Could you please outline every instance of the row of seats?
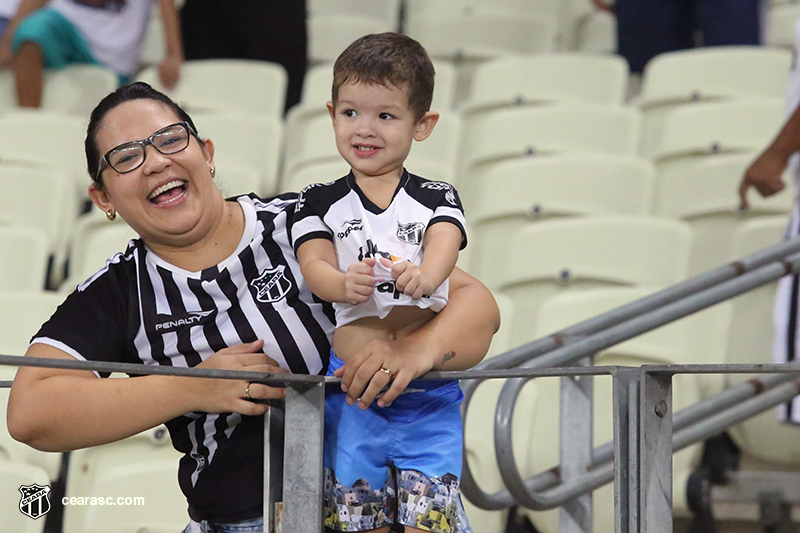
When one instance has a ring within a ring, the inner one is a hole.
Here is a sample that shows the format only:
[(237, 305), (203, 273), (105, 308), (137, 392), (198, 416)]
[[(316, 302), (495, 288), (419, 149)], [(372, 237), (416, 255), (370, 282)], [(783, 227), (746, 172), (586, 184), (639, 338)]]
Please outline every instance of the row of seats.
[[(774, 282), (717, 305), (602, 351), (593, 360), (598, 365), (772, 363), (772, 309), (776, 287)], [(584, 264), (583, 273), (567, 283), (534, 279), (496, 291), (503, 321), (487, 358), (495, 356), (521, 344), (554, 333), (574, 324), (655, 292), (670, 276), (664, 276), (657, 285), (650, 268), (640, 263), (616, 266), (611, 274), (601, 266), (592, 269)], [(557, 378), (541, 378), (530, 382), (523, 390), (514, 412), (514, 453), (523, 475), (529, 477), (558, 465), (558, 411), (559, 383)], [(490, 380), (480, 385), (466, 414), (465, 447), (472, 471), (482, 489), (491, 493), (504, 488), (494, 457), (494, 434), (485, 426), (493, 418), (498, 395), (504, 380)], [(796, 429), (780, 425), (774, 411), (770, 410), (733, 428), (730, 434), (745, 454), (783, 469), (800, 467), (800, 448), (797, 443)], [(787, 218), (779, 216), (747, 221), (735, 232), (727, 249), (731, 261), (777, 243), (782, 239)], [(678, 374), (673, 377), (673, 407), (676, 411), (752, 377), (745, 375), (700, 375)], [(685, 498), (687, 478), (700, 461), (700, 445), (693, 445), (673, 456), (673, 503), (676, 516), (689, 516)], [(594, 447), (610, 441), (612, 437), (612, 400), (610, 378), (596, 378), (594, 384)], [(608, 485), (593, 493), (594, 531), (613, 531), (613, 488)], [(539, 512), (524, 511), (542, 533), (558, 532), (558, 511)], [(524, 285), (541, 295), (546, 284), (550, 295), (540, 302), (531, 321)], [(473, 513), (481, 520), (499, 520), (498, 513), (477, 510)], [(674, 244), (664, 243), (674, 251)]]

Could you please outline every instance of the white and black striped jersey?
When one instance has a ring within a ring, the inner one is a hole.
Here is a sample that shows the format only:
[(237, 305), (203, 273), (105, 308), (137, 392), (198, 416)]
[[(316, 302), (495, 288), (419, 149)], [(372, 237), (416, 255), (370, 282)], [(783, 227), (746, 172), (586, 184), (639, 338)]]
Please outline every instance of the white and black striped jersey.
[[(394, 262), (407, 260), (420, 265), (424, 254), (422, 243), (425, 232), (433, 223), (446, 222), (455, 224), (462, 232), (461, 250), (466, 246), (466, 223), (461, 203), (455, 188), (447, 183), (427, 180), (404, 171), (390, 204), (385, 210), (377, 206), (360, 189), (352, 173), (331, 183), (308, 185), (300, 194), (290, 232), (295, 252), (301, 244), (312, 239), (323, 238), (333, 241), (340, 271), (345, 272), (350, 265), (371, 257), (384, 257)], [(337, 328), (359, 318), (373, 316), (383, 318), (396, 306), (415, 306), (440, 311), (447, 302), (449, 285), (447, 280), (432, 294), (416, 300), (396, 290), (390, 270), (377, 261), (374, 270), (376, 281), (372, 297), (369, 301), (355, 306), (344, 303), (335, 303)]]
[[(293, 373), (320, 374), (327, 368), (333, 331), (333, 311), (331, 305), (316, 299), (306, 287), (290, 244), (287, 218), (293, 217), (296, 195), (286, 195), (266, 201), (253, 195), (237, 197), (245, 215), (245, 231), (236, 252), (217, 266), (198, 272), (189, 272), (168, 264), (149, 250), (140, 239), (131, 241), (126, 251), (109, 258), (107, 266), (77, 288), (31, 341), (58, 347), (78, 359), (192, 367), (224, 348), (264, 339), (263, 351)], [(183, 453), (178, 477), (189, 504), (192, 519), (228, 523), (257, 517), (262, 515), (263, 417), (244, 417), (236, 413), (212, 414), (193, 412), (167, 422), (175, 449)]]

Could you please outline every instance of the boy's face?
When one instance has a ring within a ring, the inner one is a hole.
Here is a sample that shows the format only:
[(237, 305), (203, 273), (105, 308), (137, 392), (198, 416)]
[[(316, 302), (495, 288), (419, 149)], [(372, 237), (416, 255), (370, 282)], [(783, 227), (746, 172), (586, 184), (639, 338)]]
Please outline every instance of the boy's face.
[(438, 118), (438, 113), (429, 110), (418, 122), (409, 106), (406, 88), (375, 84), (347, 83), (339, 88), (336, 109), (329, 101), (328, 108), (332, 117), (338, 151), (351, 167), (356, 178), (381, 177), (399, 178), (402, 174), (404, 162), (408, 155), (413, 140), (423, 141), (431, 132)]

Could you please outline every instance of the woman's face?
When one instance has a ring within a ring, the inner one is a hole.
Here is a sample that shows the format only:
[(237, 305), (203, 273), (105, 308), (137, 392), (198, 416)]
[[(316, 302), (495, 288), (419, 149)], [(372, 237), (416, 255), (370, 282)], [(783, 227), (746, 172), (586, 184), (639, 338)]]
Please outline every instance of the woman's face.
[[(188, 148), (170, 155), (161, 154), (151, 145), (146, 145), (144, 162), (134, 170), (120, 175), (106, 164), (102, 173), (102, 189), (93, 184), (89, 189), (90, 198), (104, 211), (114, 210), (150, 245), (181, 247), (193, 244), (208, 234), (220, 220), (224, 201), (211, 176), (210, 167), (213, 163), (214, 146), (209, 140), (203, 148), (194, 136), (190, 136)], [(139, 99), (126, 102), (112, 109), (102, 120), (96, 136), (96, 142), (99, 153), (103, 154), (124, 143), (146, 139), (159, 130), (181, 120), (170, 108), (162, 103), (147, 99)]]

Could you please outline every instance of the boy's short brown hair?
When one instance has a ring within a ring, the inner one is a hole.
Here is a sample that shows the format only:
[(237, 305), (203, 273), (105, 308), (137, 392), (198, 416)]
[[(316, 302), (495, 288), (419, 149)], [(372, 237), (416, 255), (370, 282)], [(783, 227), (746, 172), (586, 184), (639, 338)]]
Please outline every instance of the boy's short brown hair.
[(405, 35), (392, 32), (365, 35), (352, 43), (340, 54), (334, 65), (334, 75), (332, 89), (332, 103), (336, 107), (339, 87), (347, 83), (361, 83), (387, 85), (408, 89), (408, 105), (418, 121), (430, 108), (433, 94), (435, 73), (433, 65), (425, 50), (419, 42)]

